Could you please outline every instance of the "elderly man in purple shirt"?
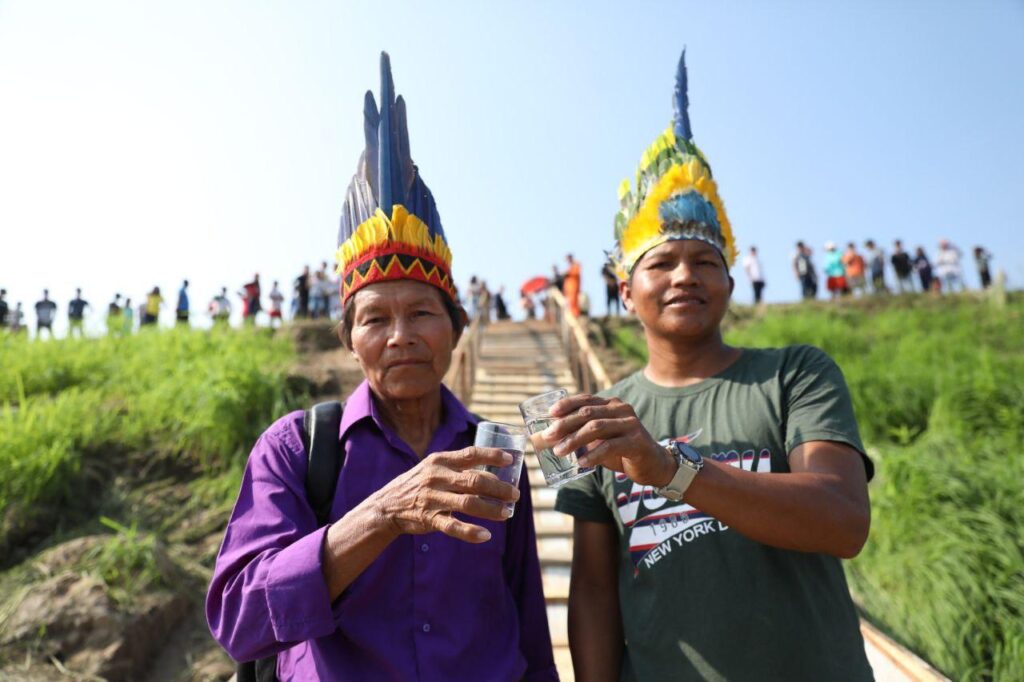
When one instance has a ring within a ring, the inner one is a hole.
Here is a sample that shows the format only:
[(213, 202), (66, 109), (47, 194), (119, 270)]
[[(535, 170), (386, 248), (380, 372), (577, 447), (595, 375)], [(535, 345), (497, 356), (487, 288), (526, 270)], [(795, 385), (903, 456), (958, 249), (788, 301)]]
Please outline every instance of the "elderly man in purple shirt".
[[(528, 477), (521, 477), (518, 490), (477, 467), (511, 464), (511, 456), (497, 449), (473, 447), (476, 419), (441, 383), (466, 319), (451, 280), (450, 255), (433, 199), (409, 158), (404, 103), (395, 99), (387, 57), (383, 54), (381, 111), (368, 93), (365, 113), (367, 147), (344, 204), (338, 256), (344, 311), (340, 337), (360, 362), (366, 377), (346, 402), (337, 439), (345, 454), (328, 523), (319, 528), (305, 491), (307, 463), (298, 411), (278, 420), (260, 437), (249, 458), (242, 485), (217, 561), (207, 600), (207, 618), (214, 636), (236, 660), (248, 661), (276, 655), (276, 676), (290, 680), (556, 680), (535, 540)], [(519, 501), (513, 519), (495, 501)]]

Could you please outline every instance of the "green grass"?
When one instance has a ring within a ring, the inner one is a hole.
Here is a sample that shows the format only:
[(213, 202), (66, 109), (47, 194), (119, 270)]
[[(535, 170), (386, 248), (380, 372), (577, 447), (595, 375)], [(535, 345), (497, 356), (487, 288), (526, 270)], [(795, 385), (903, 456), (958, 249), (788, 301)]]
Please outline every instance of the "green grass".
[[(768, 309), (762, 316), (743, 309), (727, 326), (726, 340), (733, 345), (758, 347), (808, 343), (821, 347), (840, 364), (850, 388), (861, 432), (878, 468), (871, 490), (873, 513), (871, 536), (861, 555), (847, 564), (851, 586), (871, 618), (955, 680), (1024, 680), (1024, 334), (1024, 301), (1015, 297), (1004, 308), (969, 299), (935, 301), (921, 297), (901, 297), (890, 304), (798, 306)], [(613, 337), (621, 355), (644, 358), (642, 337), (636, 327), (619, 329)]]
[(0, 338), (0, 366), (4, 366), (0, 391), (0, 503), (6, 525), (17, 524), (9, 516), (38, 505), (56, 505), (81, 492), (79, 485), (84, 466), (91, 457), (117, 457), (117, 453), (136, 452), (178, 458), (210, 474), (234, 471), (258, 435), (277, 416), (303, 401), (300, 396), (289, 396), (285, 387), (285, 370), (296, 354), (289, 340), (253, 330), (220, 330), (213, 332), (176, 329), (127, 337), (35, 343), (12, 337)]
[(130, 605), (136, 597), (146, 591), (168, 586), (173, 579), (170, 562), (161, 556), (157, 537), (150, 533), (140, 532), (136, 522), (127, 527), (107, 517), (101, 517), (101, 523), (114, 532), (108, 539), (92, 548), (84, 557), (79, 568), (100, 578), (109, 588), (111, 597), (119, 604)]

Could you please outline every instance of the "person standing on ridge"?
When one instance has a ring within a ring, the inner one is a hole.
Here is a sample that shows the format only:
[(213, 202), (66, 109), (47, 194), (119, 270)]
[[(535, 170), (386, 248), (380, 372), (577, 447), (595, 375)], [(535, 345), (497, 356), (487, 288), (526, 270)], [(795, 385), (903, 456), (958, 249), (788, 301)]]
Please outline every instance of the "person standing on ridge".
[(831, 299), (834, 300), (848, 293), (848, 289), (845, 277), (845, 268), (842, 262), (841, 255), (838, 251), (836, 244), (829, 240), (824, 246), (826, 251), (824, 267), (824, 271), (827, 278), (827, 288), (830, 294)]
[(933, 273), (931, 264), (925, 252), (923, 247), (919, 246), (916, 249), (913, 265), (918, 274), (922, 291), (926, 293), (933, 289)]
[(269, 295), (270, 302), (269, 317), (269, 326), (273, 328), (281, 326), (282, 320), (282, 308), (284, 297), (279, 288), (279, 283), (275, 280), (272, 285), (272, 289)]
[(636, 184), (619, 190), (622, 208), (616, 218), (614, 262), (625, 307), (639, 318), (648, 351), (648, 365), (597, 396), (579, 395), (563, 399), (550, 408), (556, 422), (534, 436), (534, 447), (552, 447), (556, 456), (585, 449), (579, 464), (596, 470), (559, 488), (555, 508), (574, 517), (574, 544), (568, 604), (569, 641), (578, 680), (751, 680), (868, 682), (874, 678), (840, 559), (856, 556), (867, 539), (871, 519), (867, 483), (874, 471), (858, 433), (851, 399), (839, 367), (824, 351), (805, 345), (776, 348), (738, 348), (725, 344), (721, 326), (736, 284), (728, 272), (737, 257), (732, 229), (705, 156), (694, 144), (686, 111), (686, 70), (681, 61), (677, 78), (675, 122), (644, 154)]
[(164, 300), (162, 297), (159, 287), (155, 286), (147, 296), (142, 308), (142, 314), (140, 318), (140, 327), (157, 326), (159, 314)]
[(75, 336), (80, 338), (84, 337), (84, 313), (86, 308), (90, 307), (87, 301), (81, 297), (81, 288), (76, 288), (76, 296), (68, 303), (68, 313), (69, 325), (68, 338)]
[(751, 283), (753, 290), (753, 301), (754, 305), (760, 304), (762, 300), (762, 294), (765, 284), (762, 268), (758, 255), (756, 246), (751, 246), (747, 255), (744, 257), (743, 264), (744, 269)]
[(118, 335), (122, 329), (122, 322), (121, 293), (116, 293), (113, 300), (108, 305), (106, 323), (108, 335), (113, 336)]
[(8, 321), (9, 306), (6, 299), (7, 293), (6, 289), (0, 289), (0, 332), (4, 332), (8, 329), (7, 319)]
[(581, 266), (579, 262), (575, 260), (571, 253), (566, 255), (566, 259), (568, 267), (564, 277), (562, 288), (570, 312), (573, 316), (578, 318), (581, 312), (579, 299), (579, 295), (581, 288)]
[(250, 326), (255, 326), (257, 314), (261, 311), (261, 296), (259, 274), (255, 273), (252, 281), (246, 283), (243, 287), (244, 311), (244, 322)]
[(49, 294), (48, 289), (43, 289), (43, 298), (34, 305), (35, 309), (37, 321), (36, 330), (36, 339), (41, 338), (41, 332), (45, 329), (48, 333), (49, 338), (54, 338), (52, 326), (56, 316), (57, 304), (49, 299)]
[(816, 298), (818, 286), (817, 279), (817, 275), (811, 257), (811, 249), (807, 247), (803, 241), (797, 241), (796, 248), (792, 260), (793, 269), (801, 288), (801, 292), (803, 300), (812, 300)]
[(24, 325), (24, 314), (22, 304), (21, 302), (17, 302), (14, 309), (10, 309), (7, 316), (9, 328), (12, 334), (27, 333), (27, 329)]
[(942, 283), (943, 288), (946, 292), (951, 293), (958, 289), (962, 292), (966, 290), (963, 280), (961, 264), (961, 251), (946, 238), (939, 241), (939, 253), (936, 260), (936, 272)]
[(845, 271), (846, 280), (848, 289), (855, 294), (862, 295), (866, 292), (865, 267), (865, 263), (863, 258), (857, 251), (854, 242), (849, 242), (847, 248), (842, 257), (842, 261)]
[(294, 286), (297, 296), (298, 304), (295, 316), (300, 319), (304, 319), (309, 316), (310, 294), (310, 270), (308, 265), (303, 267), (303, 272), (295, 279)]
[(605, 285), (606, 297), (606, 316), (610, 317), (612, 314), (612, 308), (614, 305), (616, 317), (621, 314), (621, 304), (618, 293), (618, 285), (616, 277), (609, 264), (605, 263), (601, 269), (601, 276)]
[(179, 325), (189, 326), (189, 321), (190, 307), (188, 293), (188, 288), (189, 284), (188, 280), (184, 280), (181, 287), (178, 292), (178, 296), (175, 310), (176, 314), (176, 323)]
[(121, 334), (125, 336), (129, 336), (133, 333), (134, 323), (134, 310), (132, 306), (132, 302), (130, 298), (126, 298), (123, 311), (120, 316), (122, 319), (122, 323)]
[(222, 287), (220, 293), (213, 298), (210, 303), (208, 309), (215, 327), (228, 327), (231, 310), (231, 304), (228, 298), (226, 287)]
[(973, 251), (975, 261), (978, 271), (982, 290), (990, 287), (992, 280), (990, 270), (990, 263), (992, 259), (992, 255), (981, 246), (976, 246)]
[(865, 242), (867, 258), (872, 285), (873, 294), (889, 293), (888, 289), (885, 283), (885, 263), (884, 252), (881, 248), (877, 247), (874, 241), (870, 239)]
[(494, 304), (496, 319), (502, 321), (510, 319), (510, 317), (504, 297), (504, 288), (502, 285), (497, 291), (494, 297)]
[(890, 261), (896, 274), (897, 288), (900, 294), (914, 292), (913, 277), (913, 266), (910, 254), (903, 249), (901, 240), (894, 240), (894, 250), (890, 258)]

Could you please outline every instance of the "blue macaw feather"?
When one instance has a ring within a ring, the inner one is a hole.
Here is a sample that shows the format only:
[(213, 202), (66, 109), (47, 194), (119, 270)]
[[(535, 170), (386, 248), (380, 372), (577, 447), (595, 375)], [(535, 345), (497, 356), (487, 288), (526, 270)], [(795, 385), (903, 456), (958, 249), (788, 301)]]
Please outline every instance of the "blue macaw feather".
[[(370, 184), (372, 189), (378, 172), (378, 146), (377, 133), (380, 122), (380, 117), (372, 91), (367, 91), (364, 100), (364, 136), (365, 140), (364, 159), (366, 166), (364, 176)], [(377, 197), (376, 192), (374, 192), (375, 200)]]
[(392, 114), (395, 100), (393, 79), (391, 72), (389, 55), (382, 51), (380, 63), (381, 85), (381, 97), (380, 120), (377, 132), (378, 146), (378, 180), (379, 206), (386, 215), (391, 215), (393, 203), (402, 203), (402, 197), (396, 195), (392, 181), (393, 144), (392, 135)]
[(365, 148), (360, 158), (359, 167), (347, 191), (342, 213), (338, 242), (342, 243), (379, 208), (389, 217), (395, 204), (400, 204), (426, 224), (431, 235), (444, 234), (433, 197), (429, 189), (420, 177), (411, 157), (405, 99), (396, 95), (389, 55), (382, 51), (380, 65), (381, 85), (379, 107), (372, 92), (368, 91), (364, 99), (364, 126)]
[(663, 224), (679, 224), (696, 223), (711, 227), (718, 231), (720, 230), (717, 212), (712, 204), (697, 192), (693, 190), (673, 196), (659, 205), (659, 213)]
[(674, 95), (674, 133), (677, 139), (689, 141), (693, 139), (688, 113), (688, 98), (687, 91), (688, 87), (684, 48), (678, 64), (675, 90)]

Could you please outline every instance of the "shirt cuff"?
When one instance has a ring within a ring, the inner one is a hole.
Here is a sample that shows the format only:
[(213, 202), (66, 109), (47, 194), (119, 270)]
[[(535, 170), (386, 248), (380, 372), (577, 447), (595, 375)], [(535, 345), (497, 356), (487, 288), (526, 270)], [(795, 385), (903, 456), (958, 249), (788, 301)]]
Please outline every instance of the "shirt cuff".
[(266, 596), (271, 625), (278, 642), (303, 641), (329, 635), (336, 629), (325, 579), (322, 570), (322, 550), (328, 526), (309, 534), (278, 552), (268, 563)]

